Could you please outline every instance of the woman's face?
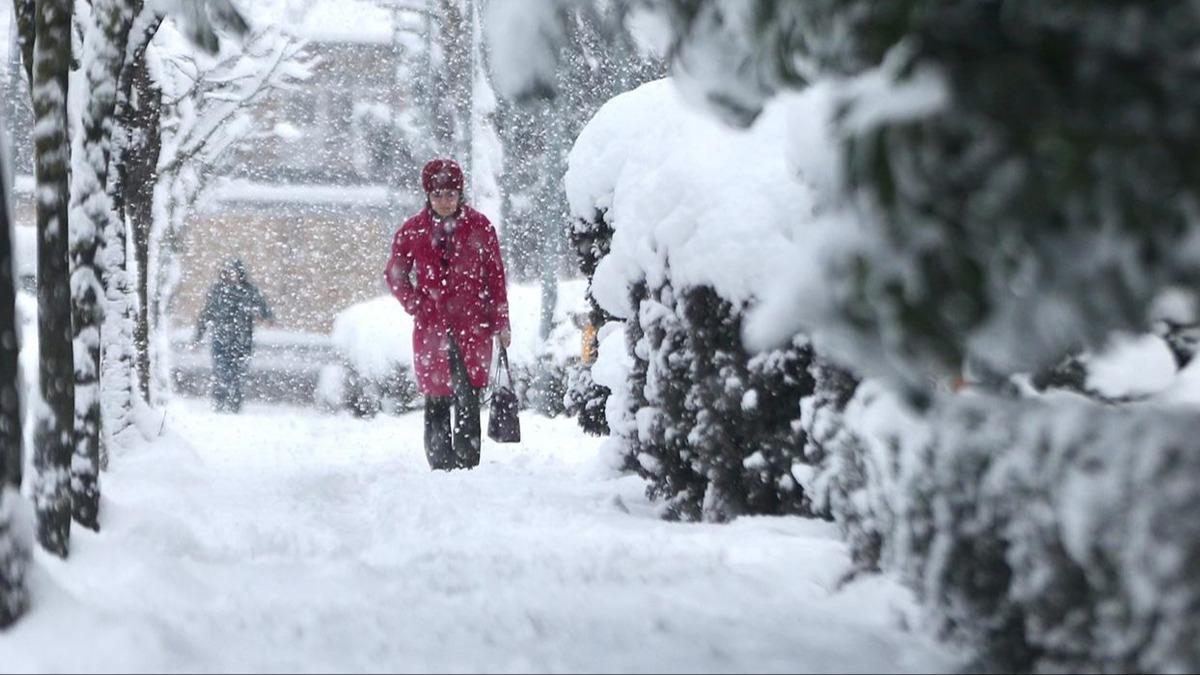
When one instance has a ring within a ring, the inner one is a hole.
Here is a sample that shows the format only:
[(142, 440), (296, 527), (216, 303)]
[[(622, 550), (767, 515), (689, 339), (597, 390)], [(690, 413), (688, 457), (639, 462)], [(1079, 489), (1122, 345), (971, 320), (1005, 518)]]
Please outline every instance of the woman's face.
[(432, 208), (439, 217), (448, 217), (454, 214), (458, 210), (461, 193), (456, 190), (434, 190), (429, 193), (429, 197)]

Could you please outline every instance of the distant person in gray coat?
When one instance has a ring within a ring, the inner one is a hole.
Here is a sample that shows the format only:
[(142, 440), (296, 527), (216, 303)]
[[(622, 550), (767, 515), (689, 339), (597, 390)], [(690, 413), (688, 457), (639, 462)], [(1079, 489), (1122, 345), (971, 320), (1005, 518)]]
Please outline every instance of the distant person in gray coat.
[(243, 390), (253, 345), (254, 319), (273, 320), (273, 315), (262, 293), (249, 279), (243, 263), (235, 257), (226, 262), (217, 281), (209, 291), (206, 304), (199, 317), (193, 342), (197, 346), (207, 330), (211, 328), (212, 380), (212, 396), (214, 411), (239, 413), (243, 399)]

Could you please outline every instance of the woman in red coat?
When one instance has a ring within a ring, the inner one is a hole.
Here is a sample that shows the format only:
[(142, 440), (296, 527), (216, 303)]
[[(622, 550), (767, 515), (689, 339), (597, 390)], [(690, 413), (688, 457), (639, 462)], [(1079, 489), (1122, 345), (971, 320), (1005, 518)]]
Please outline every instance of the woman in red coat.
[(485, 216), (466, 205), (463, 195), (464, 178), (461, 168), (452, 160), (432, 160), (422, 170), (422, 186), (427, 195), (426, 208), (403, 224), (395, 237), (385, 275), (390, 290), (415, 319), (413, 339), (414, 369), (420, 390), (425, 394), (425, 450), (432, 469), (471, 468), (479, 464), (481, 439), (480, 390), (487, 385), (495, 335), (506, 349), (511, 342), (505, 274), (496, 232)]

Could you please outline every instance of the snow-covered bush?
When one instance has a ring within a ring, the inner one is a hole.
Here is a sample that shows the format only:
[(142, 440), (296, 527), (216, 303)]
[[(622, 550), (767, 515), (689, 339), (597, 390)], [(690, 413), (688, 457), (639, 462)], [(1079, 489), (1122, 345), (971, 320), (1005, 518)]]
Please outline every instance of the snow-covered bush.
[(723, 520), (744, 513), (801, 513), (807, 506), (792, 467), (804, 461), (799, 402), (813, 388), (807, 369), (812, 349), (803, 339), (771, 353), (751, 355), (742, 342), (742, 319), (758, 293), (792, 264), (798, 244), (793, 238), (793, 217), (810, 212), (812, 205), (807, 189), (790, 175), (776, 137), (786, 125), (781, 110), (747, 133), (733, 131), (686, 107), (670, 81), (658, 81), (611, 100), (581, 134), (572, 152), (566, 187), (577, 222), (573, 238), (585, 272), (594, 266), (590, 291), (600, 311), (625, 320), (631, 368), (620, 387), (618, 410), (609, 405), (607, 422), (621, 438), (624, 455), (650, 483), (649, 494), (664, 501), (668, 518)]
[[(413, 320), (392, 296), (383, 296), (350, 306), (338, 314), (334, 321), (331, 341), (345, 362), (339, 372), (322, 373), (322, 390), (328, 398), (335, 393), (340, 394), (341, 406), (360, 416), (372, 416), (381, 410), (393, 413), (421, 406), (412, 366), (413, 354), (412, 342)], [(341, 383), (334, 383), (329, 379), (339, 374), (343, 377)]]
[(858, 389), (859, 381), (849, 371), (818, 359), (810, 361), (809, 372), (813, 380), (813, 394), (802, 398), (800, 425), (805, 435), (805, 456), (812, 468), (799, 467), (797, 478), (807, 497), (811, 500), (813, 513), (837, 521), (849, 543), (856, 571), (878, 569), (884, 533), (876, 526), (859, 496), (866, 488), (869, 475), (865, 460), (863, 441), (848, 427), (845, 417), (847, 407)]
[[(586, 280), (571, 279), (559, 281), (550, 334), (543, 340), (539, 335), (541, 317), (542, 289), (538, 283), (510, 284), (508, 291), (513, 340), (509, 353), (515, 387), (523, 408), (533, 408), (549, 416), (576, 413), (566, 402), (573, 371), (578, 369), (582, 354), (582, 318), (586, 311), (585, 296)], [(539, 384), (547, 391), (536, 391), (535, 383)]]
[(1200, 572), (1193, 563), (1200, 554), (1200, 530), (1188, 516), (1200, 508), (1200, 487), (1193, 478), (1200, 469), (1194, 431), (1200, 419), (1194, 409), (1144, 409), (1102, 406), (1080, 400), (1048, 407), (1037, 401), (1000, 402), (990, 397), (961, 396), (941, 407), (927, 445), (912, 452), (922, 466), (906, 478), (904, 495), (910, 503), (894, 544), (903, 570), (949, 632), (979, 647), (979, 664), (991, 670), (1090, 672), (1189, 672), (1200, 666)]
[[(680, 385), (656, 382), (656, 372), (679, 373), (667, 352), (679, 344), (677, 297), (706, 284), (735, 305), (751, 307), (746, 339), (757, 349), (790, 344), (801, 331), (811, 333), (816, 350), (870, 377), (840, 411), (848, 385), (818, 381), (799, 425), (821, 439), (804, 452), (818, 466), (792, 470), (820, 509), (843, 523), (860, 566), (901, 569), (952, 633), (980, 646), (979, 666), (1007, 670), (1197, 670), (1196, 613), (1200, 579), (1184, 561), (1196, 559), (1197, 528), (1183, 515), (1195, 511), (1200, 459), (1185, 431), (1197, 423), (1195, 413), (1163, 408), (1165, 402), (1200, 403), (1187, 385), (1154, 396), (1129, 385), (1152, 368), (1117, 373), (1119, 396), (1091, 354), (1117, 331), (1145, 332), (1164, 293), (1197, 285), (1198, 272), (1196, 149), (1200, 144), (1196, 83), (1200, 8), (1188, 2), (1039, 3), (920, 0), (813, 0), (809, 2), (663, 0), (655, 5), (673, 27), (673, 71), (687, 96), (748, 130), (737, 140), (748, 150), (786, 107), (793, 125), (763, 134), (776, 145), (752, 153), (759, 163), (729, 162), (730, 131), (699, 126), (648, 87), (611, 101), (579, 138), (567, 182), (574, 216), (586, 221), (599, 209), (614, 229), (611, 252), (598, 264), (593, 292), (602, 306), (627, 322), (629, 391), (614, 391), (608, 421), (643, 465), (664, 475), (678, 475), (645, 448), (678, 441), (656, 394)], [(818, 191), (812, 201), (795, 200), (780, 240), (754, 236), (770, 231), (780, 184), (801, 176)], [(1196, 340), (1182, 324), (1160, 331), (1177, 366), (1190, 362)], [(942, 390), (962, 375), (993, 390), (953, 396)], [(745, 275), (744, 295), (718, 276), (732, 269)], [(689, 463), (674, 489), (692, 490), (698, 467)], [(754, 245), (758, 259), (739, 265), (741, 248)], [(674, 143), (690, 137), (690, 153)]]
[[(1194, 479), (1200, 459), (1188, 430), (1200, 422), (1198, 387), (1191, 368), (1167, 379), (1153, 364), (1169, 357), (1163, 344), (1129, 338), (1115, 341), (1109, 350), (1080, 358), (1084, 393), (1070, 387), (1041, 394), (1026, 388), (1026, 399), (1005, 399), (969, 388), (960, 394), (941, 393), (925, 414), (917, 412), (878, 379), (856, 384), (848, 373), (819, 362), (812, 367), (816, 390), (801, 406), (813, 472), (799, 476), (818, 513), (831, 515), (846, 535), (857, 570), (891, 569), (899, 572), (931, 611), (944, 635), (974, 647), (974, 666), (985, 671), (1152, 671), (1194, 671), (1198, 663), (1196, 611), (1200, 606), (1200, 577), (1184, 562), (1200, 552), (1200, 532), (1186, 516), (1200, 504), (1200, 491)], [(1089, 398), (1129, 399), (1136, 394), (1139, 404), (1099, 405)]]
[(804, 436), (799, 424), (801, 399), (812, 392), (812, 381), (807, 372), (813, 354), (806, 340), (798, 339), (789, 347), (751, 355), (740, 342), (742, 309), (717, 295), (712, 288), (703, 286), (686, 291), (682, 296), (683, 318), (687, 333), (688, 371), (683, 381), (689, 386), (684, 406), (694, 412), (695, 423), (687, 434), (687, 442), (696, 457), (692, 462), (707, 480), (703, 509), (704, 520), (719, 520), (743, 513), (800, 513), (806, 510), (805, 498), (792, 473), (793, 465), (803, 461)]
[[(638, 469), (635, 448), (637, 437), (636, 413), (645, 403), (646, 362), (633, 357), (644, 335), (639, 322), (613, 321), (602, 326), (598, 335), (598, 355), (590, 369), (594, 382), (610, 391), (604, 405), (604, 416), (611, 435), (601, 448), (602, 463), (615, 472), (632, 472)], [(633, 292), (644, 293), (644, 287)]]
[[(1200, 466), (1192, 432), (1199, 422), (1196, 381), (1188, 369), (1137, 404), (1099, 405), (1072, 390), (1011, 400), (980, 393), (941, 394), (927, 415), (919, 415), (877, 379), (854, 386), (851, 378), (818, 364), (813, 370), (817, 391), (804, 402), (804, 427), (811, 436), (808, 452), (817, 467), (802, 483), (818, 509), (832, 514), (848, 538), (857, 570), (885, 567), (899, 572), (931, 611), (944, 635), (974, 647), (974, 667), (987, 672), (1188, 672), (1200, 665), (1195, 614), (1200, 607), (1200, 576), (1189, 563), (1200, 551), (1200, 532), (1187, 516), (1200, 506), (1200, 489), (1193, 478)], [(1125, 342), (1088, 360), (1101, 371), (1145, 360)], [(1094, 373), (1087, 380), (1094, 383), (1104, 380)]]
[(567, 370), (566, 392), (563, 399), (564, 413), (577, 419), (580, 426), (586, 433), (596, 436), (604, 436), (610, 433), (605, 412), (607, 400), (611, 390), (595, 382), (590, 365), (581, 359), (572, 363)]
[[(371, 416), (379, 412), (397, 413), (421, 407), (424, 399), (418, 391), (412, 366), (413, 354), (412, 342), (413, 320), (392, 296), (386, 295), (352, 305), (338, 314), (334, 322), (331, 341), (343, 360), (342, 365), (322, 371), (318, 389), (319, 404), (337, 409), (347, 409), (360, 416)], [(567, 391), (569, 376), (580, 360), (581, 333), (576, 321), (583, 298), (584, 283), (580, 281), (560, 282), (554, 325), (547, 339), (541, 340), (537, 334), (540, 309), (540, 288), (532, 284), (513, 284), (508, 289), (514, 343), (508, 351), (514, 387), (523, 408), (531, 407), (532, 386), (539, 369), (545, 369), (549, 392), (547, 400), (558, 405), (545, 411), (552, 415), (564, 412), (563, 398)]]
[[(587, 278), (588, 288), (586, 295), (589, 311), (586, 318), (594, 333), (583, 338), (589, 342), (582, 347), (597, 355), (599, 348), (599, 330), (615, 319), (599, 305), (591, 291), (591, 286), (598, 263), (610, 250), (613, 231), (606, 221), (604, 212), (598, 209), (589, 220), (578, 219), (570, 231), (570, 240), (577, 257), (580, 270)], [(581, 363), (571, 371), (566, 401), (567, 410), (575, 415), (585, 432), (595, 435), (608, 435), (611, 431), (604, 411), (611, 392), (610, 388), (596, 382), (591, 373), (591, 363)]]
[(636, 361), (645, 361), (645, 382), (639, 407), (635, 412), (637, 442), (629, 448), (639, 464), (641, 475), (650, 481), (648, 492), (652, 497), (664, 499), (668, 517), (695, 520), (700, 519), (707, 481), (692, 445), (691, 431), (697, 426), (696, 409), (688, 405), (690, 368), (695, 356), (688, 351), (687, 328), (673, 288), (666, 283), (643, 297), (633, 297), (639, 312), (634, 320), (643, 328), (644, 336), (632, 353)]
[(346, 367), (344, 363), (331, 363), (323, 366), (318, 373), (317, 381), (313, 394), (313, 400), (316, 407), (323, 412), (333, 413), (346, 408), (346, 381), (348, 376)]

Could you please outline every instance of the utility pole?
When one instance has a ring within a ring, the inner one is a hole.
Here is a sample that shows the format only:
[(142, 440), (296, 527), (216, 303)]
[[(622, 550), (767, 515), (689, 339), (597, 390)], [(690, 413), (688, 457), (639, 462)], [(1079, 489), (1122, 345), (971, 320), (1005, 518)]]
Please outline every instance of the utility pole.
[(434, 42), (433, 33), (434, 29), (433, 14), (431, 3), (435, 0), (425, 0), (425, 6), (426, 10), (423, 15), (423, 32), (425, 43), (425, 52), (423, 56), (424, 94), (425, 100), (421, 102), (425, 109), (425, 117), (432, 123), (434, 112), (432, 98), (435, 86), (435, 78), (433, 68), (433, 48)]
[(391, 8), (392, 26), (393, 85), (390, 93), (391, 127), (386, 137), (392, 146), (386, 156), (390, 158), (389, 176), (387, 188), (389, 218), (385, 226), (387, 241), (391, 241), (395, 228), (404, 221), (401, 211), (401, 192), (404, 181), (400, 147), (402, 141), (401, 126), (401, 112), (404, 102), (402, 93), (404, 89), (403, 75), (404, 71), (403, 64), (405, 53), (402, 36), (403, 11), (398, 3)]
[(463, 146), (461, 154), (463, 168), (466, 176), (470, 177), (470, 182), (467, 186), (470, 195), (474, 195), (475, 175), (473, 169), (473, 155), (475, 95), (475, 87), (477, 68), (477, 46), (480, 37), (477, 33), (476, 0), (466, 0), (466, 9), (465, 14), (467, 26), (465, 31), (469, 41), (468, 48), (468, 62), (467, 82), (464, 90), (466, 95), (463, 118), (465, 123), (462, 136), (462, 142)]
[[(389, 169), (387, 190), (389, 219), (385, 234), (390, 243), (395, 227), (402, 221), (413, 178), (405, 173), (409, 168), (405, 162), (406, 155), (412, 154), (419, 165), (423, 159), (415, 152), (416, 148), (405, 148), (407, 140), (403, 133), (405, 110), (420, 109), (423, 120), (432, 118), (427, 112), (429, 93), (432, 89), (432, 70), (431, 65), (432, 31), (435, 25), (430, 0), (376, 0), (376, 5), (389, 10), (392, 23), (391, 53), (393, 78), (388, 97), (391, 124), (388, 137), (391, 165)], [(421, 48), (412, 49), (413, 37), (424, 46), (424, 54), (416, 54)]]

